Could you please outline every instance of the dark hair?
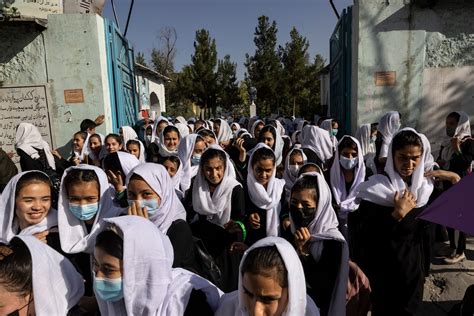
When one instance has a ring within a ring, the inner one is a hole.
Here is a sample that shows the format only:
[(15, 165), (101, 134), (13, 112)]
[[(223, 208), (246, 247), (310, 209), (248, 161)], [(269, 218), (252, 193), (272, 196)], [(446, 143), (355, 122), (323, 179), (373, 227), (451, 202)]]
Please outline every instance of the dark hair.
[(176, 132), (178, 136), (178, 139), (181, 139), (181, 136), (179, 131), (176, 127), (172, 125), (170, 125), (166, 126), (163, 130), (163, 136), (164, 136), (169, 133), (172, 132)]
[(105, 144), (109, 138), (113, 138), (114, 139), (121, 145), (123, 145), (122, 138), (121, 139), (120, 135), (115, 134), (111, 133), (112, 134), (108, 134), (105, 138), (104, 141)]
[(371, 134), (377, 131), (378, 127), (378, 123), (379, 125), (378, 121), (377, 123), (372, 123), (371, 126)]
[(100, 183), (97, 174), (92, 170), (77, 169), (73, 169), (68, 172), (63, 181), (67, 193), (69, 196), (69, 188), (72, 184), (76, 184), (84, 182), (95, 182), (97, 186), (99, 193), (99, 197), (100, 195)]
[(169, 157), (164, 157), (160, 162), (160, 164), (164, 164), (164, 162), (169, 161), (171, 161), (173, 163), (177, 166), (177, 170), (180, 166), (181, 162), (179, 158), (175, 156), (167, 156)]
[(276, 246), (267, 246), (253, 249), (249, 252), (242, 263), (241, 272), (242, 277), (246, 272), (255, 275), (262, 275), (268, 277), (275, 276), (279, 285), (283, 288), (288, 288), (288, 272), (283, 260), (283, 259)]
[(97, 124), (93, 121), (90, 119), (84, 119), (80, 124), (80, 130), (85, 132), (86, 131), (89, 129), (92, 129), (97, 127)]
[(92, 134), (89, 138), (89, 140), (93, 138), (98, 138), (100, 141), (102, 145), (102, 139), (100, 135), (98, 134)]
[(339, 126), (339, 122), (335, 119), (332, 119), (331, 126), (332, 129), (334, 125), (334, 124), (338, 124)]
[(225, 152), (221, 150), (213, 148), (209, 148), (201, 155), (200, 166), (201, 170), (205, 164), (210, 160), (216, 158), (217, 158), (223, 162), (224, 166), (225, 169), (226, 167), (227, 161), (227, 157)]
[(250, 162), (252, 167), (254, 166), (257, 161), (264, 160), (268, 160), (268, 159), (272, 160), (273, 164), (274, 165), (275, 165), (276, 159), (274, 152), (271, 149), (264, 147), (258, 149), (253, 153), (251, 162)]
[(260, 130), (259, 135), (259, 140), (261, 143), (262, 139), (262, 135), (266, 132), (270, 132), (272, 135), (276, 143), (276, 128), (272, 125), (266, 125)]
[(448, 114), (447, 119), (450, 118), (452, 118), (456, 120), (457, 123), (458, 121), (458, 124), (461, 117), (459, 113), (457, 112), (452, 112)]
[(51, 181), (47, 175), (41, 172), (37, 171), (33, 171), (25, 174), (21, 176), (16, 185), (15, 196), (19, 195), (18, 194), (23, 188), (32, 183), (43, 183), (49, 186), (51, 191), (53, 190)]
[(415, 132), (408, 130), (404, 131), (402, 131), (395, 135), (392, 141), (392, 155), (394, 155), (396, 151), (401, 149), (405, 147), (406, 146), (415, 146), (420, 147), (421, 151), (423, 151), (423, 143), (421, 138)]
[(124, 176), (125, 176), (119, 157), (118, 152), (113, 152), (115, 153), (111, 153), (104, 157), (103, 162), (104, 171), (109, 171), (109, 170), (115, 173), (119, 172)]
[(123, 260), (123, 239), (115, 232), (111, 229), (106, 229), (97, 235), (95, 247), (99, 248), (103, 250), (108, 254), (121, 260)]
[(344, 137), (340, 142), (338, 146), (338, 150), (340, 154), (344, 148), (350, 148), (356, 151), (357, 153), (359, 150), (357, 144), (349, 137)]
[(87, 132), (83, 131), (79, 131), (77, 132), (72, 136), (75, 137), (77, 136), (75, 135), (80, 135), (83, 140), (86, 140), (87, 138), (87, 134), (88, 136)]
[(214, 132), (208, 129), (200, 129), (198, 133), (198, 135), (199, 135), (204, 138), (205, 137), (210, 137), (217, 140), (216, 136)]
[(9, 245), (0, 242), (0, 283), (10, 292), (18, 292), (25, 296), (31, 293), (33, 289), (32, 282), (32, 273), (33, 273), (31, 253), (25, 243), (19, 238), (16, 237), (11, 240)]
[[(291, 194), (295, 192), (300, 192), (304, 190), (314, 190), (315, 192), (314, 198), (316, 203), (318, 203), (318, 188), (317, 177), (313, 175), (304, 175), (298, 179), (294, 184), (291, 190)], [(308, 166), (306, 165), (302, 167)], [(291, 195), (290, 196), (291, 199)]]
[[(308, 162), (301, 167), (298, 172), (298, 177), (302, 175), (303, 173), (310, 172), (310, 170), (309, 169), (313, 167), (318, 169), (318, 167), (320, 171), (321, 169), (321, 168), (318, 164), (310, 162)], [(319, 171), (315, 171), (318, 172), (319, 174)]]
[(139, 147), (140, 150), (141, 148), (140, 143), (141, 142), (135, 139), (130, 139), (132, 140), (128, 140), (126, 145), (127, 149), (129, 145), (135, 145)]

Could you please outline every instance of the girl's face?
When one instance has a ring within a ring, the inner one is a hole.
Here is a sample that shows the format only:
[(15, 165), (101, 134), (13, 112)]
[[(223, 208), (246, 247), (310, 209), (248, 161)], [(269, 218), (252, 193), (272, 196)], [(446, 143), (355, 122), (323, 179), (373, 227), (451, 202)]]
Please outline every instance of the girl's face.
[(314, 189), (303, 189), (301, 190), (292, 192), (290, 202), (290, 210), (291, 220), (293, 224), (296, 228), (304, 227), (308, 227), (316, 216), (317, 207), (316, 190)]
[(159, 205), (161, 202), (161, 197), (150, 187), (146, 181), (140, 178), (133, 178), (129, 183), (127, 187), (128, 200), (149, 200), (156, 199)]
[(171, 150), (176, 150), (176, 149), (179, 144), (179, 136), (177, 132), (175, 131), (170, 131), (164, 135), (164, 144), (168, 150), (173, 151)]
[(292, 165), (299, 165), (299, 166), (303, 165), (304, 160), (302, 155), (301, 152), (297, 151), (296, 151), (292, 153), (289, 160), (289, 164)]
[(215, 138), (214, 138), (210, 136), (204, 136), (203, 138), (207, 145), (209, 146), (217, 143)]
[(73, 204), (84, 205), (92, 204), (100, 202), (100, 196), (98, 183), (94, 181), (90, 181), (88, 182), (79, 182), (71, 183), (68, 188), (68, 196), (69, 202)]
[(291, 202), (291, 205), (296, 207), (300, 209), (303, 208), (317, 208), (317, 202), (315, 198), (316, 194), (316, 193), (314, 189), (303, 189), (303, 190), (292, 192), (291, 199), (290, 204)]
[(166, 121), (161, 121), (157, 126), (156, 135), (158, 138), (161, 134), (161, 132), (166, 126), (167, 128), (168, 124)]
[(135, 156), (138, 160), (140, 156), (140, 146), (135, 144), (129, 144), (127, 147), (127, 151), (131, 154)]
[(264, 124), (262, 123), (258, 123), (254, 130), (254, 132), (255, 138), (258, 139), (259, 137), (259, 135), (262, 128), (263, 130)]
[(397, 171), (404, 181), (408, 181), (412, 175), (414, 171), (421, 161), (423, 153), (421, 147), (412, 145), (408, 145), (395, 151), (393, 159), (394, 161), (394, 165), (395, 171)]
[(123, 271), (123, 261), (118, 258), (113, 256), (109, 254), (99, 247), (94, 247), (93, 270), (97, 278), (117, 279), (122, 277)]
[(26, 316), (30, 314), (34, 311), (34, 304), (32, 300), (30, 300), (30, 294), (24, 295), (18, 292), (12, 292), (6, 287), (2, 284), (0, 284), (0, 315), (13, 315), (17, 310), (19, 316)]
[(115, 152), (117, 152), (121, 150), (123, 146), (113, 137), (109, 137), (106, 141), (106, 149), (109, 154)]
[(40, 223), (47, 215), (51, 206), (51, 189), (49, 185), (43, 182), (33, 182), (23, 187), (18, 193), (15, 200), (15, 213), (18, 219), (19, 223), (21, 229)]
[(217, 123), (217, 122), (213, 124), (213, 130), (216, 136), (219, 135), (220, 127), (220, 123)]
[(268, 131), (262, 134), (260, 138), (262, 142), (268, 146), (268, 147), (273, 148), (274, 148), (275, 140), (272, 133)]
[(91, 150), (95, 153), (99, 153), (101, 149), (101, 145), (102, 146), (100, 138), (96, 137), (93, 137), (89, 139), (89, 145)]
[(163, 165), (166, 169), (170, 177), (174, 177), (176, 175), (178, 168), (176, 164), (170, 160), (165, 160), (163, 163)]
[(73, 145), (74, 151), (78, 152), (82, 151), (82, 149), (84, 145), (84, 141), (86, 141), (80, 136), (82, 135), (78, 134), (76, 136), (75, 134), (73, 141)]
[(350, 147), (345, 147), (347, 148), (343, 148), (340, 153), (340, 156), (342, 156), (346, 158), (351, 159), (357, 158), (358, 154), (357, 150), (354, 149)]
[(207, 146), (205, 141), (201, 140), (198, 140), (195, 144), (193, 152), (193, 155), (202, 155), (205, 150)]
[(274, 172), (274, 169), (275, 165), (273, 160), (271, 159), (266, 159), (264, 160), (257, 160), (252, 167), (253, 172), (256, 179), (258, 183), (259, 183), (265, 187), (267, 186), (270, 179)]
[(203, 169), (205, 177), (212, 185), (216, 185), (220, 184), (224, 176), (225, 170), (225, 166), (223, 161), (217, 157), (216, 157), (209, 160), (203, 165)]
[(276, 272), (276, 268), (271, 271), (267, 271), (270, 273), (260, 274), (254, 274), (247, 272), (242, 276), (242, 285), (244, 293), (244, 305), (250, 316), (264, 315), (265, 316), (281, 316), (286, 309), (288, 304), (288, 288), (282, 288), (279, 284), (275, 276)]
[(231, 127), (232, 132), (235, 133), (238, 129), (238, 128), (234, 123)]

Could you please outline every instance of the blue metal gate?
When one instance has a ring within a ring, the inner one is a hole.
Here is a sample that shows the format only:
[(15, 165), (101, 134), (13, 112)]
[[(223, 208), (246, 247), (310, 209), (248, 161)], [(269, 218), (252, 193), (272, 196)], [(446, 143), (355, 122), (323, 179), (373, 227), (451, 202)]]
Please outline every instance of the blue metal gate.
[(119, 128), (126, 125), (133, 126), (137, 119), (138, 107), (134, 71), (134, 55), (133, 50), (128, 41), (122, 34), (113, 21), (104, 18), (106, 37), (107, 56), (109, 79), (109, 84), (111, 99), (113, 126), (114, 133), (118, 133)]
[(351, 134), (351, 73), (352, 21), (352, 6), (344, 9), (332, 35), (330, 39), (330, 116), (338, 120), (339, 124), (340, 135)]

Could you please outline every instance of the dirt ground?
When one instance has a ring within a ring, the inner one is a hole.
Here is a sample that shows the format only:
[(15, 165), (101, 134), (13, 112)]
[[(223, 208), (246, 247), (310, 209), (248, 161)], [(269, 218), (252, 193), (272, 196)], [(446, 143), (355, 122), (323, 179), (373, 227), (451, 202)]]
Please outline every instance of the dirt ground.
[[(432, 261), (431, 274), (426, 281), (424, 291), (424, 301), (422, 310), (420, 315), (425, 316), (438, 316), (447, 315), (451, 308), (463, 298), (466, 288), (470, 285), (474, 284), (474, 237), (469, 237), (467, 240), (466, 260), (460, 263), (452, 265), (447, 265), (443, 263), (442, 259), (436, 257)], [(443, 244), (436, 244), (437, 251)]]

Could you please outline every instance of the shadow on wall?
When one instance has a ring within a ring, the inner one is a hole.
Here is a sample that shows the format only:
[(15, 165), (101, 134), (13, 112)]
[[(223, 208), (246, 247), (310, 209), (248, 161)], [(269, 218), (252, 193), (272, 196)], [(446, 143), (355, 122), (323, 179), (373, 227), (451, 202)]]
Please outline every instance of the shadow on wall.
[(26, 47), (32, 42), (41, 34), (43, 28), (35, 23), (33, 22), (21, 22), (13, 23), (9, 22), (8, 24), (4, 23), (0, 25), (0, 52), (1, 50), (0, 59), (0, 65), (9, 63), (14, 58)]

